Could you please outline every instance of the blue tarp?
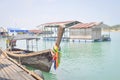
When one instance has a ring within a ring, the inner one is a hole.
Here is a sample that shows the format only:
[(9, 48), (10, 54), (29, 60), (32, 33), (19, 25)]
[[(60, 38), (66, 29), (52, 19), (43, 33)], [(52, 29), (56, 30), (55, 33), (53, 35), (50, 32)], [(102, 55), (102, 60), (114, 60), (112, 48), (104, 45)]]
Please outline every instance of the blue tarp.
[(25, 30), (17, 28), (8, 28), (8, 31), (13, 32), (24, 32), (25, 33), (29, 31), (27, 30)]

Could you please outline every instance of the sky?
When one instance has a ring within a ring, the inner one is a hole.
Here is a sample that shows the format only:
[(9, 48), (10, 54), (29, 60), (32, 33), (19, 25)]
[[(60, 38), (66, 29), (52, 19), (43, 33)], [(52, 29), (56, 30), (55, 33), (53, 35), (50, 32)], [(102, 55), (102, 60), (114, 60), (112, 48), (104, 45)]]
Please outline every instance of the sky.
[(102, 22), (106, 24), (111, 26), (114, 25), (120, 24), (120, 0), (0, 0), (0, 27), (15, 27), (32, 28), (38, 26), (38, 25), (50, 22), (68, 21), (75, 20), (85, 23), (94, 22)]

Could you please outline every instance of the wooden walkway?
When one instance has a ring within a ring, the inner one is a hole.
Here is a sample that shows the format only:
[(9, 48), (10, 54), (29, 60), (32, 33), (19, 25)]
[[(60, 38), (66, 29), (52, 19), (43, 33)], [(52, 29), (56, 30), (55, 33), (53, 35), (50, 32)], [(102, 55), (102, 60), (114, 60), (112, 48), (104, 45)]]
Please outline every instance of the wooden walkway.
[(41, 38), (36, 35), (23, 34), (20, 35), (14, 36), (13, 39), (16, 40), (28, 40), (35, 39), (39, 39)]
[(15, 63), (15, 61), (11, 61), (13, 60), (4, 56), (6, 55), (3, 55), (1, 49), (0, 51), (0, 80), (43, 80), (38, 76), (34, 74), (36, 73), (33, 73), (33, 74), (29, 72), (26, 68), (24, 70), (24, 66), (23, 68), (20, 64)]

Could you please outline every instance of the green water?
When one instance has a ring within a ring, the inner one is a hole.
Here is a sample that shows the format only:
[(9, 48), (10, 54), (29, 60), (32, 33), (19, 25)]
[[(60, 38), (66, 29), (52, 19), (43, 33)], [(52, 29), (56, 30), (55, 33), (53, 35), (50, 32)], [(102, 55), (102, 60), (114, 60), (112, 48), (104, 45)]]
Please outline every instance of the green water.
[[(111, 38), (112, 38), (111, 42), (76, 42), (62, 42), (61, 47), (62, 53), (61, 62), (59, 67), (57, 70), (51, 69), (50, 73), (43, 72), (43, 74), (45, 78), (45, 80), (120, 80), (120, 45), (120, 32), (112, 32), (111, 34)], [(51, 48), (52, 47), (54, 42), (48, 41), (47, 42), (43, 41), (40, 40), (38, 43), (38, 48), (39, 46), (38, 50), (43, 50), (43, 49), (47, 48)], [(25, 43), (25, 41), (20, 41), (16, 43), (21, 46), (16, 46), (19, 47), (26, 48)], [(5, 42), (2, 40), (0, 40), (1, 43)], [(5, 47), (5, 45), (1, 45), (1, 47)], [(32, 42), (35, 43), (35, 41)], [(33, 49), (36, 50), (37, 50), (37, 49)]]
[(60, 67), (55, 71), (51, 71), (51, 73), (44, 73), (45, 79), (46, 80), (120, 80), (120, 47), (120, 33), (118, 32), (114, 32), (110, 34), (112, 35), (111, 36), (112, 40), (111, 42), (93, 42), (95, 43), (89, 42), (85, 43), (85, 42), (66, 42), (62, 42), (61, 46), (62, 50), (62, 55)]

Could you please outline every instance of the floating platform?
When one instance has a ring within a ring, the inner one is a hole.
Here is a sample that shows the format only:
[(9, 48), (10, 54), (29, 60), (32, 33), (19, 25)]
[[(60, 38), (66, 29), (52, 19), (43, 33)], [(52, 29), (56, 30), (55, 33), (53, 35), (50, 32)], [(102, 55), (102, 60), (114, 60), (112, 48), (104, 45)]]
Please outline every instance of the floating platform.
[[(43, 40), (50, 41), (56, 41), (57, 39), (57, 37), (43, 37)], [(62, 39), (60, 40), (65, 41), (69, 41), (69, 38), (67, 37), (62, 37)]]
[[(72, 38), (64, 37), (60, 40), (64, 41), (75, 42), (100, 42), (107, 41), (111, 41), (111, 38), (110, 37), (106, 37), (98, 39), (86, 39), (76, 38)], [(43, 40), (50, 41), (54, 41), (58, 38), (54, 37), (43, 37)]]
[(35, 39), (39, 39), (41, 38), (36, 35), (25, 34), (21, 34), (23, 35), (12, 36), (14, 40), (28, 40)]

